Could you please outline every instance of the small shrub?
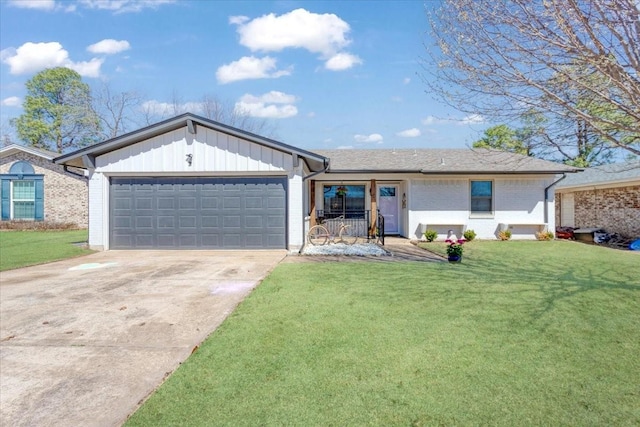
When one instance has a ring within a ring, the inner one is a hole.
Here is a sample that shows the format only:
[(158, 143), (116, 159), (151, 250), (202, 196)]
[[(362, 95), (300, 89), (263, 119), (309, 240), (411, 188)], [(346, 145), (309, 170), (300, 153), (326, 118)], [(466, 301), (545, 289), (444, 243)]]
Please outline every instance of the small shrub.
[(554, 238), (554, 233), (550, 231), (543, 231), (541, 232), (536, 232), (535, 237), (536, 235), (536, 239), (542, 241), (546, 241), (553, 240)]
[(463, 235), (465, 239), (466, 240), (470, 242), (476, 238), (476, 234), (474, 230), (470, 229), (465, 231), (464, 231)]
[(511, 231), (509, 230), (503, 230), (498, 233), (498, 239), (504, 241), (511, 239), (512, 235)]
[(433, 242), (438, 237), (438, 233), (434, 230), (430, 229), (427, 229), (424, 233), (425, 239), (429, 242)]
[(45, 221), (12, 220), (10, 221), (0, 221), (0, 230), (9, 230), (32, 231), (62, 230), (74, 230), (79, 229), (75, 223), (69, 222)]

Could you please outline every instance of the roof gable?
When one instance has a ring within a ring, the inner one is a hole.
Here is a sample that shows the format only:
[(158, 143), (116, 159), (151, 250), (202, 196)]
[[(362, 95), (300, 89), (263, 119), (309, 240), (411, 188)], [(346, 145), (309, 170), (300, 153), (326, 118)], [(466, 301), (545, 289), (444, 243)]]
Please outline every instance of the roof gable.
[(36, 156), (41, 157), (50, 161), (61, 154), (47, 150), (15, 144), (10, 144), (10, 145), (0, 148), (0, 158), (8, 157), (9, 156), (21, 152), (27, 153)]
[(195, 134), (198, 126), (202, 126), (280, 151), (299, 156), (305, 160), (310, 170), (315, 171), (323, 170), (328, 160), (320, 155), (288, 145), (278, 141), (264, 137), (211, 120), (190, 113), (186, 113), (181, 115), (105, 141), (52, 159), (55, 163), (83, 167), (83, 156), (93, 157), (102, 155), (181, 128), (187, 127), (189, 132)]

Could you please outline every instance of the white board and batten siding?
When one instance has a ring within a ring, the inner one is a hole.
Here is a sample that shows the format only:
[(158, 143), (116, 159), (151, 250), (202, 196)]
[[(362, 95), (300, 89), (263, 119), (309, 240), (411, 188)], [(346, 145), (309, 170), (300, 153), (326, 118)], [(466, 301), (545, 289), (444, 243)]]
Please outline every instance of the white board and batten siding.
[[(137, 173), (141, 174), (153, 172), (194, 173), (246, 172), (267, 174), (289, 172), (293, 167), (293, 160), (291, 155), (283, 152), (203, 127), (198, 127), (197, 135), (189, 134), (185, 127), (111, 152), (96, 158), (96, 170), (105, 173)], [(192, 154), (192, 165), (188, 164), (186, 160), (188, 154)]]
[[(91, 247), (104, 250), (109, 249), (109, 177), (114, 176), (282, 176), (287, 177), (288, 207), (288, 249), (294, 251), (302, 247), (303, 237), (300, 231), (303, 225), (302, 210), (302, 167), (293, 168), (293, 155), (281, 151), (201, 126), (199, 126), (195, 135), (189, 133), (186, 127), (173, 131), (118, 149), (97, 157), (95, 170), (90, 171), (89, 187), (90, 200), (89, 242)], [(187, 154), (191, 154), (192, 164), (187, 163)]]
[[(538, 177), (532, 176), (508, 177), (498, 176), (458, 177), (438, 177), (422, 179), (411, 179), (409, 187), (408, 237), (420, 239), (425, 224), (439, 233), (441, 239), (445, 237), (447, 229), (452, 229), (456, 234), (468, 229), (473, 229), (481, 239), (495, 239), (500, 224), (512, 224), (513, 238), (533, 239), (538, 228), (536, 224), (545, 224), (545, 212), (544, 189), (553, 182), (553, 177)], [(493, 180), (493, 205), (494, 211), (492, 215), (475, 215), (470, 213), (470, 180)], [(550, 214), (546, 224), (549, 230), (555, 229), (553, 192), (551, 190), (549, 204)]]

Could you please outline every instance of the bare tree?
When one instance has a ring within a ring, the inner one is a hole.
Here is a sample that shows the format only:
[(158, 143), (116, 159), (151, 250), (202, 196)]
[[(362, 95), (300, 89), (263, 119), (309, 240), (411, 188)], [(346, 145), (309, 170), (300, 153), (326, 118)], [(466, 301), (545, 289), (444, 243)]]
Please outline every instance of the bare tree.
[(114, 93), (108, 83), (104, 83), (93, 98), (94, 108), (100, 119), (102, 126), (104, 138), (109, 139), (123, 134), (135, 128), (139, 127), (144, 118), (143, 114), (141, 113), (142, 99), (141, 95), (133, 91)]
[(596, 136), (606, 145), (640, 155), (640, 7), (637, 0), (548, 0), (542, 1), (520, 0), (444, 0), (435, 6), (428, 3), (431, 33), (436, 46), (427, 46), (430, 61), (424, 63), (424, 80), (433, 94), (461, 111), (483, 115), (500, 121), (515, 122), (532, 110), (545, 116), (547, 125), (543, 130), (548, 143), (557, 142), (563, 132), (567, 137), (567, 126), (573, 128), (575, 137), (585, 141), (585, 132)]
[(229, 101), (223, 101), (214, 95), (204, 95), (199, 101), (191, 102), (185, 102), (179, 94), (174, 91), (170, 103), (148, 102), (142, 103), (140, 110), (143, 122), (148, 125), (168, 118), (188, 112), (200, 115), (211, 120), (249, 132), (272, 138), (276, 137), (276, 126), (266, 118), (258, 118), (251, 116), (249, 112), (241, 109), (235, 104)]

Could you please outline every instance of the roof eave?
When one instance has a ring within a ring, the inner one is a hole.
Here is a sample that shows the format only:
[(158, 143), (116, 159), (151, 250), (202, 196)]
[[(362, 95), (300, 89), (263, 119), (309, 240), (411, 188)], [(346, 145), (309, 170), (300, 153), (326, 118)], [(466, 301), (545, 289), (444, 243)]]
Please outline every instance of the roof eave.
[(453, 171), (445, 170), (440, 171), (428, 170), (417, 170), (377, 169), (352, 169), (334, 170), (330, 169), (325, 173), (330, 174), (411, 174), (434, 175), (511, 175), (515, 174), (522, 175), (537, 175), (542, 174), (555, 175), (565, 173), (573, 173), (581, 171), (579, 170), (575, 170), (545, 171), (541, 170), (521, 171), (493, 171), (479, 170), (463, 171), (457, 170)]

